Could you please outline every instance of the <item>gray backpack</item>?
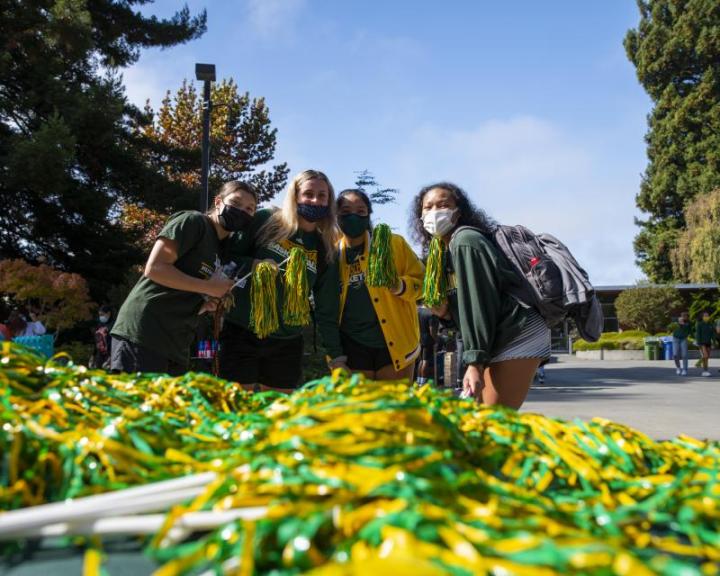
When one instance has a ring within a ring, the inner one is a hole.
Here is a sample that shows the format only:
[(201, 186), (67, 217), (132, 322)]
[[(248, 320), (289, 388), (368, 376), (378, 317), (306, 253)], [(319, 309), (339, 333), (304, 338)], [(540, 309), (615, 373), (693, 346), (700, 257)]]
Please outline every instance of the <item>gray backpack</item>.
[(596, 342), (602, 333), (603, 323), (603, 316), (601, 307), (587, 273), (578, 263), (566, 246), (550, 234), (536, 234), (521, 225), (507, 226), (501, 225), (496, 228), (492, 239), (518, 273), (522, 281), (508, 290), (523, 304), (534, 307), (544, 319), (549, 327), (555, 326), (568, 317), (573, 319), (582, 338), (590, 342)]
[[(582, 338), (589, 342), (596, 342), (601, 335), (604, 322), (601, 306), (585, 270), (579, 265), (566, 246), (550, 234), (537, 235), (525, 227), (500, 225), (496, 227), (491, 239), (517, 273), (519, 281), (507, 287), (508, 292), (524, 305), (535, 308), (550, 328), (556, 326), (568, 317), (573, 319)], [(455, 233), (462, 229), (471, 227), (464, 226), (457, 229)]]

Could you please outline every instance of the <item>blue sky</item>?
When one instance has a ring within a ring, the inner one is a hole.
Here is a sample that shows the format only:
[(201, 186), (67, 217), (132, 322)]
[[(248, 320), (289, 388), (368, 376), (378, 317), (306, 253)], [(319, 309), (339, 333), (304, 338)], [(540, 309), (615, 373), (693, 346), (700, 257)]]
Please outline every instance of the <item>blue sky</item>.
[[(566, 242), (597, 285), (631, 283), (642, 277), (634, 262), (632, 240), (637, 231), (632, 219), (639, 215), (634, 200), (646, 162), (644, 138), (650, 101), (639, 85), (621, 42), (627, 30), (639, 21), (635, 3), (627, 0), (531, 2), (449, 1), (442, 4), (423, 0), (368, 1), (298, 0), (193, 0), (188, 3), (192, 12), (208, 8), (208, 32), (198, 41), (164, 51), (146, 50), (137, 64), (124, 72), (128, 96), (139, 105), (149, 98), (156, 108), (167, 89), (176, 90), (184, 78), (194, 77), (194, 62), (215, 62), (219, 77), (231, 77), (253, 96), (265, 96), (278, 137), (276, 160), (288, 162), (292, 174), (309, 167), (326, 171), (337, 190), (353, 185), (356, 170), (370, 169), (381, 184), (401, 189), (397, 203), (377, 209), (376, 222), (386, 222), (405, 235), (409, 203), (419, 187), (437, 180), (451, 180), (466, 189), (477, 204), (502, 223), (526, 225), (537, 232), (550, 232)], [(144, 11), (162, 16), (172, 14), (179, 2), (160, 0)]]

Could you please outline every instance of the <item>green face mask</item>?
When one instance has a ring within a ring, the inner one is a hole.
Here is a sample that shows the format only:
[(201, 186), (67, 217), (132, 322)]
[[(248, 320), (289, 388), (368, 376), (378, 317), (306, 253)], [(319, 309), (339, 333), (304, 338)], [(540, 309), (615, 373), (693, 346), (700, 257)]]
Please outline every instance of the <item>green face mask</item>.
[(369, 216), (362, 216), (355, 214), (347, 214), (345, 215), (341, 215), (339, 219), (339, 227), (344, 234), (350, 238), (355, 238), (360, 236), (366, 232), (369, 228), (369, 223), (370, 219)]

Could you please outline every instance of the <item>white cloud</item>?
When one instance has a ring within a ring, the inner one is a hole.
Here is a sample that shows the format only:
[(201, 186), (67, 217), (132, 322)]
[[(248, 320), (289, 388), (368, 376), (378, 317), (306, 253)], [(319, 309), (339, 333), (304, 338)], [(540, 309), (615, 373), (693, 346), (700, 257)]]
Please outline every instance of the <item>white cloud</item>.
[(141, 62), (123, 71), (124, 84), (129, 101), (142, 109), (148, 99), (155, 110), (159, 108), (161, 102), (165, 96), (168, 88), (179, 87), (181, 80), (177, 80), (173, 75), (164, 70), (156, 63)]
[(525, 225), (537, 232), (550, 232), (566, 243), (589, 273), (594, 284), (632, 283), (641, 275), (634, 263), (632, 240), (637, 230), (633, 224), (634, 198), (638, 178), (636, 174), (613, 174), (612, 166), (602, 166), (602, 150), (594, 150), (593, 144), (581, 141), (545, 120), (528, 115), (504, 120), (493, 119), (467, 129), (447, 129), (429, 125), (418, 128), (405, 142), (393, 163), (395, 172), (387, 177), (387, 182), (401, 182), (405, 184), (403, 197), (398, 206), (380, 212), (398, 230), (405, 230), (405, 208), (419, 187), (440, 180), (449, 180), (463, 187), (477, 204), (502, 223)]
[(267, 38), (291, 32), (293, 23), (305, 5), (305, 0), (249, 0), (247, 6), (249, 21), (253, 29), (259, 36)]

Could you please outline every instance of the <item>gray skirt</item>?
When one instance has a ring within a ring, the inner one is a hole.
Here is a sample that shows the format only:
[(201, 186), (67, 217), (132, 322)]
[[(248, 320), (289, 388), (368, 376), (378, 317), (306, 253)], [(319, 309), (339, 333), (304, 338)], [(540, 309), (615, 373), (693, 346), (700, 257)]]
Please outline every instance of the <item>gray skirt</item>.
[(521, 333), (507, 344), (490, 362), (490, 364), (503, 361), (517, 359), (527, 359), (534, 358), (545, 359), (549, 358), (551, 354), (551, 330), (537, 311), (533, 308), (527, 308), (528, 317), (527, 321)]

